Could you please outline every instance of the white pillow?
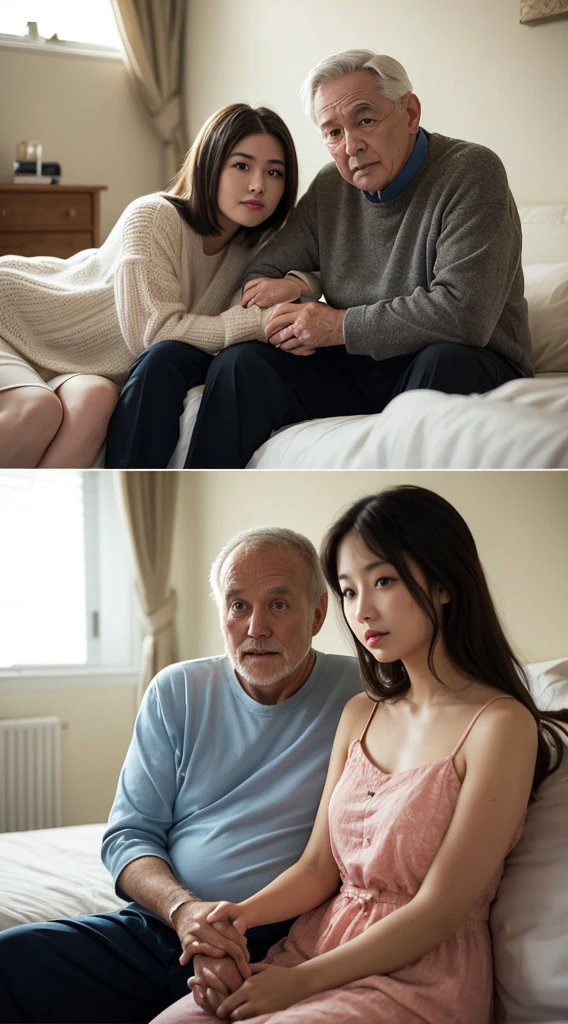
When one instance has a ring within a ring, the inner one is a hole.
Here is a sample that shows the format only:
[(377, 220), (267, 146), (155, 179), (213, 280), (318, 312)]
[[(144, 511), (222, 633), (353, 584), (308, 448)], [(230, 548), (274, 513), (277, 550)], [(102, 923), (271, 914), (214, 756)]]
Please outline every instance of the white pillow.
[(525, 282), (525, 295), (528, 304), (529, 322), (532, 341), (532, 355), (535, 372), (568, 372), (568, 263), (532, 264), (524, 268)]
[[(565, 1024), (568, 1020), (568, 743), (561, 767), (542, 784), (536, 799), (529, 807), (523, 836), (508, 858), (491, 915), (498, 1021), (509, 1024)], [(568, 708), (568, 659), (528, 666), (531, 692), (538, 706), (544, 710)]]

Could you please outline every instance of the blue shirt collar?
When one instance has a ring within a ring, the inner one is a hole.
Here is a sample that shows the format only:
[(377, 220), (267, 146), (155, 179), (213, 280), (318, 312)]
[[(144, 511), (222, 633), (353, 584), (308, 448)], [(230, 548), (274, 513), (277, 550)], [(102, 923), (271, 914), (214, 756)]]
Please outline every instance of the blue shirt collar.
[(365, 197), (374, 204), (378, 204), (396, 197), (408, 187), (420, 168), (426, 156), (429, 144), (426, 133), (420, 127), (412, 152), (404, 166), (392, 182), (379, 192), (373, 193), (364, 191)]

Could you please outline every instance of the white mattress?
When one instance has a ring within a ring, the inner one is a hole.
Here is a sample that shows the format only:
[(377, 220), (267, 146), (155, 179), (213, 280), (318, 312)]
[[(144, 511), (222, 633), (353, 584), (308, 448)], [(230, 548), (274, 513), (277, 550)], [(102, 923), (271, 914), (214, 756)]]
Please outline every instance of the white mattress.
[(63, 917), (77, 917), (93, 913), (115, 911), (126, 904), (115, 895), (111, 878), (100, 860), (101, 841), (106, 826), (102, 824), (86, 825), (0, 834), (0, 930), (22, 923), (52, 920)]
[(424, 390), (403, 393), (391, 402), (382, 414), (314, 421), (296, 425), (277, 434), (257, 451), (249, 464), (250, 468), (360, 469), (373, 468), (404, 469), (499, 469), (568, 468), (568, 374), (559, 374), (552, 377), (515, 380), (483, 395), (462, 396)]

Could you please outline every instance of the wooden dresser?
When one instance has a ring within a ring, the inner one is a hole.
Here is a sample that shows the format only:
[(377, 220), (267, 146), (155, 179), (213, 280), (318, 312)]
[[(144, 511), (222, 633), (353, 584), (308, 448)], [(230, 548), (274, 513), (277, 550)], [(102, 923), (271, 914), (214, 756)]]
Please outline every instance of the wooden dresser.
[(26, 257), (47, 255), (66, 258), (84, 249), (100, 246), (100, 192), (106, 190), (107, 186), (69, 185), (0, 184), (0, 255), (21, 255)]

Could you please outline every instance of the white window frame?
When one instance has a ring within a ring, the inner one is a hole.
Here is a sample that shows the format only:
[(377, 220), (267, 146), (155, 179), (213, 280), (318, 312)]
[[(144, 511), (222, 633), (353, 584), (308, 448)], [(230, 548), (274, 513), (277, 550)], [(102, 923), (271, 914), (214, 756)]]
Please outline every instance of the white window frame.
[[(117, 502), (115, 474), (104, 471), (88, 471), (83, 474), (85, 521), (86, 583), (86, 614), (88, 623), (87, 664), (45, 665), (22, 665), (0, 668), (0, 691), (7, 690), (70, 688), (81, 686), (133, 685), (138, 679), (143, 636), (142, 619), (136, 594), (130, 554), (124, 547), (127, 542)], [(125, 607), (129, 637), (128, 663), (119, 664), (112, 658), (123, 642)], [(98, 630), (93, 629), (94, 615), (98, 616)]]
[[(15, 35), (0, 33), (0, 48), (19, 48), (44, 53), (76, 55), (122, 61), (124, 56), (122, 47), (115, 48), (98, 43), (94, 44), (69, 40), (50, 41), (42, 38), (35, 39), (29, 35), (29, 28), (26, 35)], [(20, 0), (24, 5), (25, 0)]]

